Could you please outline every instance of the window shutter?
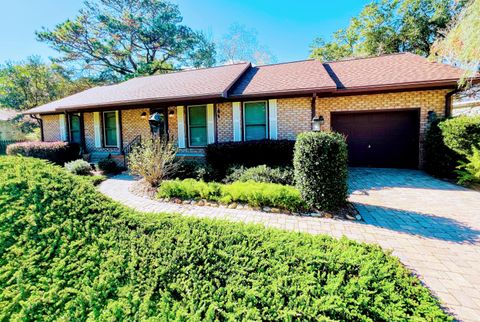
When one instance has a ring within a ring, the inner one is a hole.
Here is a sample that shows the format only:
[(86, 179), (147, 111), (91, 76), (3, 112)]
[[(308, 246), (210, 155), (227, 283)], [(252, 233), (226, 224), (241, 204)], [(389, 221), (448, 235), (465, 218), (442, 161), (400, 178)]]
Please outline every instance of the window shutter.
[(100, 113), (98, 112), (93, 112), (94, 128), (94, 138), (95, 146), (96, 148), (100, 148), (102, 147), (101, 140), (101, 130), (100, 117)]
[(184, 110), (184, 106), (177, 106), (177, 118), (178, 138), (178, 147), (180, 148), (184, 148), (186, 147), (185, 140), (185, 125)]
[(119, 111), (115, 111), (116, 120), (116, 124), (117, 140), (117, 146), (120, 150), (121, 149), (121, 145), (120, 147), (121, 141), (120, 137), (121, 133), (120, 128)]
[(241, 141), (242, 137), (241, 124), (241, 103), (239, 102), (234, 102), (232, 103), (233, 107), (233, 140), (236, 141)]
[(59, 117), (59, 123), (60, 141), (65, 141), (67, 140), (66, 129), (66, 118), (64, 114), (60, 114)]
[(207, 107), (207, 139), (209, 144), (211, 143), (215, 143), (215, 135), (214, 112), (214, 104), (208, 104)]
[(269, 108), (269, 126), (268, 124), (269, 132), (269, 138), (275, 140), (278, 138), (278, 132), (277, 111), (277, 100), (275, 99), (270, 99), (268, 104)]

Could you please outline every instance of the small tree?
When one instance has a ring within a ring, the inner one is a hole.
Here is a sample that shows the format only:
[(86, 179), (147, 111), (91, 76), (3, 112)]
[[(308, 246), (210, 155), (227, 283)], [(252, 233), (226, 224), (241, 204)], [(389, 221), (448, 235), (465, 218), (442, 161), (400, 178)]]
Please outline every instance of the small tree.
[(177, 149), (175, 145), (164, 137), (156, 137), (142, 139), (141, 143), (133, 149), (128, 158), (129, 168), (132, 174), (138, 175), (145, 179), (146, 182), (152, 186), (158, 186), (161, 181), (176, 171), (179, 164), (176, 158)]

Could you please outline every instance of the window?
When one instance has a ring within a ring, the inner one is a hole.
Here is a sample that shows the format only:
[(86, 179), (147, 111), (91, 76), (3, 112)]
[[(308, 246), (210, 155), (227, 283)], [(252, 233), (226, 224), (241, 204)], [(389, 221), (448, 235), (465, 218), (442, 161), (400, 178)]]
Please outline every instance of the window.
[(189, 106), (188, 109), (189, 146), (196, 147), (201, 147), (207, 145), (207, 109), (205, 105), (200, 105), (198, 106)]
[(244, 103), (244, 124), (245, 140), (261, 140), (267, 138), (267, 110), (265, 100), (260, 102), (248, 102)]
[(104, 145), (107, 147), (115, 147), (118, 145), (117, 136), (117, 113), (114, 111), (110, 112), (104, 112), (103, 114), (104, 136)]
[(81, 143), (81, 133), (80, 118), (80, 114), (71, 114), (70, 117), (70, 141), (76, 143)]

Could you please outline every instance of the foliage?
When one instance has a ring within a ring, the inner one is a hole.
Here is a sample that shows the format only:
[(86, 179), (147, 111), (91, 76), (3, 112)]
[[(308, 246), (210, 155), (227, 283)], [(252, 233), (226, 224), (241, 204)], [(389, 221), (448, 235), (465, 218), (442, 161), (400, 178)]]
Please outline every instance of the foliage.
[(228, 169), (232, 166), (236, 165), (241, 166), (251, 167), (264, 164), (268, 166), (292, 166), (293, 150), (295, 141), (287, 140), (260, 140), (258, 141), (232, 142), (209, 144), (205, 149), (207, 163), (210, 165), (215, 173), (216, 178), (220, 180), (224, 178)]
[(259, 44), (257, 31), (254, 29), (249, 29), (244, 25), (236, 23), (230, 25), (228, 32), (223, 36), (218, 45), (219, 54), (219, 61), (226, 63), (236, 63), (242, 61), (248, 61), (258, 65), (268, 64), (276, 61), (276, 59), (270, 52), (268, 48)]
[(243, 166), (239, 166), (233, 167), (229, 169), (229, 173), (224, 181), (230, 183), (236, 181), (244, 182), (249, 181), (283, 184), (284, 185), (293, 185), (294, 179), (294, 173), (292, 167), (277, 167), (273, 168), (265, 165), (261, 165), (255, 167), (247, 168)]
[(466, 69), (462, 82), (465, 84), (469, 77), (474, 76), (480, 69), (480, 33), (477, 31), (480, 30), (480, 1), (476, 0), (471, 0), (463, 9), (459, 15), (451, 23), (445, 33), (445, 37), (440, 38), (436, 40), (431, 49), (432, 56), (440, 60), (446, 60), (451, 63), (454, 63)]
[(103, 173), (108, 174), (115, 174), (119, 172), (120, 170), (117, 164), (112, 158), (108, 157), (103, 159), (98, 162), (98, 169), (102, 171)]
[(107, 177), (103, 175), (93, 175), (89, 176), (85, 176), (81, 177), (91, 184), (95, 186), (97, 186), (101, 183), (107, 179)]
[(174, 173), (178, 166), (178, 160), (176, 157), (177, 149), (175, 145), (172, 141), (165, 138), (155, 136), (148, 138), (144, 138), (138, 145), (134, 147), (128, 157), (128, 163), (130, 171), (132, 174), (141, 176), (144, 180), (152, 186), (157, 186), (163, 179), (167, 178)]
[(197, 181), (193, 179), (186, 179), (184, 180), (175, 180), (165, 181), (159, 186), (158, 197), (164, 197), (171, 198), (175, 197), (183, 199), (203, 199), (225, 203), (230, 203), (235, 202), (246, 203), (252, 206), (265, 206), (276, 207), (293, 211), (305, 210), (305, 204), (302, 200), (299, 192), (295, 188), (278, 184), (266, 183), (249, 181), (247, 182), (235, 182), (231, 184), (222, 184), (214, 182), (207, 183), (202, 181)]
[(394, 1), (384, 0), (374, 0), (365, 6), (359, 15), (353, 18), (348, 27), (334, 32), (331, 41), (327, 42), (321, 38), (315, 39), (311, 47), (311, 57), (326, 61), (337, 60), (348, 57), (385, 54), (408, 51), (425, 56), (429, 55), (431, 43), (439, 37), (441, 32), (461, 9), (466, 1), (440, 0), (398, 0)]
[(36, 159), (5, 157), (0, 159), (0, 320), (75, 321), (220, 320), (308, 320), (443, 321), (452, 319), (445, 314), (426, 288), (396, 258), (386, 254), (377, 246), (358, 243), (344, 239), (337, 240), (326, 236), (284, 232), (256, 226), (162, 214), (142, 214), (123, 208), (102, 195), (81, 177), (72, 175), (60, 168)]
[(474, 147), (480, 148), (480, 116), (461, 116), (459, 117), (449, 119), (439, 124), (443, 135), (445, 144), (451, 149), (464, 156), (471, 155)]
[(315, 132), (307, 132), (299, 134), (295, 145), (294, 160), (295, 181), (301, 193), (302, 197), (309, 207), (322, 210), (331, 210), (342, 206), (346, 203), (347, 193), (347, 145), (344, 137), (337, 133)]
[(80, 153), (80, 146), (74, 143), (60, 142), (22, 142), (8, 145), (6, 151), (7, 155), (19, 155), (44, 159), (48, 160), (59, 165), (64, 165), (64, 163), (77, 159)]
[(178, 165), (174, 173), (169, 177), (173, 178), (184, 179), (191, 178), (199, 180), (208, 181), (212, 178), (212, 171), (209, 166), (205, 163), (200, 161), (192, 160), (187, 160), (183, 159), (178, 161)]
[[(55, 65), (44, 64), (38, 56), (32, 56), (21, 62), (9, 62), (0, 67), (0, 106), (6, 107), (18, 110), (26, 110), (75, 93), (93, 86), (93, 82), (86, 79), (81, 79), (73, 80), (67, 72)], [(24, 132), (32, 132), (29, 130)]]
[(425, 156), (424, 160), (425, 162), (425, 170), (430, 174), (437, 177), (446, 178), (451, 178), (455, 177), (455, 170), (458, 164), (458, 161), (462, 159), (462, 156), (445, 145), (443, 135), (441, 130), (439, 124), (445, 120), (442, 119), (437, 119), (431, 122), (426, 131), (424, 144)]
[(459, 174), (458, 182), (461, 184), (480, 183), (480, 151), (478, 148), (474, 147), (471, 155), (467, 155), (467, 161), (461, 163), (457, 171), (458, 176)]
[(65, 163), (65, 167), (70, 173), (78, 175), (91, 175), (92, 171), (92, 166), (86, 161), (82, 159), (77, 160)]
[(183, 19), (177, 5), (163, 0), (144, 0), (140, 1), (124, 0), (99, 0), (85, 2), (85, 6), (73, 20), (69, 19), (57, 25), (53, 31), (45, 29), (37, 33), (38, 40), (46, 43), (63, 55), (55, 60), (60, 63), (68, 63), (77, 62), (85, 69), (110, 74), (115, 78), (128, 78), (140, 75), (150, 75), (167, 72), (182, 66), (212, 66), (215, 62), (214, 57), (215, 51), (213, 43), (209, 42), (203, 34), (181, 24)]

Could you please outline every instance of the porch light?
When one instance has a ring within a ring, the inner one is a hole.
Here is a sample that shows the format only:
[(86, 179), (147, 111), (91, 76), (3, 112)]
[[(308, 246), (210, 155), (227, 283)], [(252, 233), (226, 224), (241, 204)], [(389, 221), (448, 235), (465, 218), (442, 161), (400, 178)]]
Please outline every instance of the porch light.
[(140, 117), (142, 118), (140, 119), (146, 119), (147, 113), (145, 112), (143, 112)]
[(312, 131), (319, 132), (317, 131), (321, 131), (321, 127), (324, 123), (324, 117), (320, 115), (321, 116), (316, 116), (312, 119), (311, 124), (312, 122)]
[(152, 125), (153, 122), (153, 124), (157, 124), (161, 122), (162, 121), (162, 117), (159, 113), (155, 112), (157, 113), (152, 114), (149, 119), (149, 121)]
[(175, 113), (174, 110), (170, 110), (168, 114), (170, 116), (168, 117), (173, 117)]

